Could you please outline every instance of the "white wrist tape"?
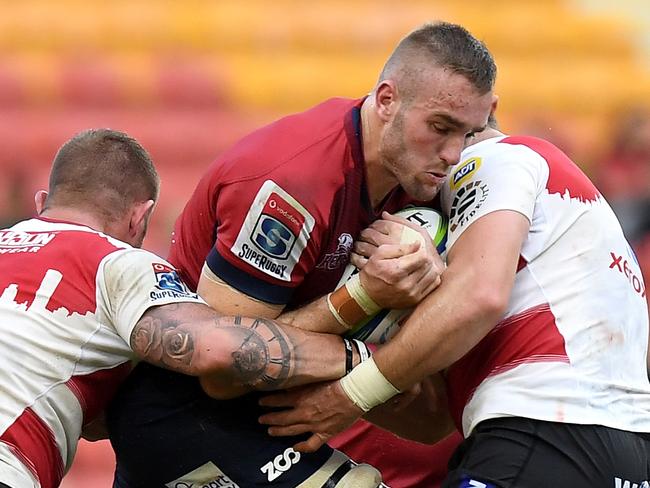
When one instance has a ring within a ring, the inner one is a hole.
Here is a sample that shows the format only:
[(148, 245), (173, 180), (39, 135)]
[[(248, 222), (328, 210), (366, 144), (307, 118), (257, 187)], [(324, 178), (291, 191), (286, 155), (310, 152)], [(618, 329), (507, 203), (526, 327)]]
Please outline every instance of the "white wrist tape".
[(343, 389), (352, 402), (365, 412), (369, 411), (376, 406), (383, 403), (394, 396), (400, 393), (384, 376), (375, 364), (374, 358), (370, 358), (356, 366), (352, 371), (341, 379), (340, 383)]
[(359, 274), (355, 274), (344, 284), (350, 295), (369, 317), (374, 315), (381, 310), (381, 307), (375, 303), (365, 290), (361, 284)]

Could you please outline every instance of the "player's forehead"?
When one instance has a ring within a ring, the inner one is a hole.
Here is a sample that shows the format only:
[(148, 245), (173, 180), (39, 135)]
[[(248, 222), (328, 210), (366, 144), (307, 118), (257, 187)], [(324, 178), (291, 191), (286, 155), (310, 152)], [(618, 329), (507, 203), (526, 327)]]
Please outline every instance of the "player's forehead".
[(434, 66), (424, 71), (414, 97), (415, 105), (426, 118), (439, 120), (459, 129), (475, 130), (485, 126), (492, 106), (493, 92), (482, 93), (464, 76), (446, 69)]

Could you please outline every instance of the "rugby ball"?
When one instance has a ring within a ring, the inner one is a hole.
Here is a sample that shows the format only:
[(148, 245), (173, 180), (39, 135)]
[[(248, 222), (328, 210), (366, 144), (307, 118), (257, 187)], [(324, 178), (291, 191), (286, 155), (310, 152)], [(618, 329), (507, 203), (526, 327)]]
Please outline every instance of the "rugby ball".
[[(401, 323), (405, 321), (412, 309), (384, 309), (356, 326), (347, 333), (345, 337), (357, 339), (374, 344), (382, 344), (389, 340), (397, 331)], [(444, 216), (431, 208), (423, 207), (408, 207), (395, 213), (395, 214), (423, 227), (428, 231), (439, 254), (444, 259), (446, 248), (448, 222)], [(359, 271), (354, 265), (348, 264), (336, 288), (338, 288)]]

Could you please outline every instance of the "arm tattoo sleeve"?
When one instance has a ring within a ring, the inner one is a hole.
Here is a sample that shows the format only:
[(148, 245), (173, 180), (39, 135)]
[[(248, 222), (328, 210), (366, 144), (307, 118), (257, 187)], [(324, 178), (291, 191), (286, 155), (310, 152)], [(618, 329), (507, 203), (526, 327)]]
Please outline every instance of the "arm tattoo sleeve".
[(258, 389), (274, 389), (279, 387), (288, 379), (292, 368), (293, 348), (288, 338), (278, 326), (273, 321), (265, 319), (251, 319), (239, 317), (234, 317), (235, 326), (244, 328), (246, 336), (242, 342), (240, 347), (232, 353), (233, 367), (239, 372), (242, 383)]
[(237, 384), (263, 390), (280, 389), (296, 369), (296, 346), (288, 334), (272, 320), (234, 316), (221, 316), (208, 307), (196, 304), (182, 303), (156, 307), (148, 310), (138, 322), (132, 332), (131, 345), (134, 352), (144, 360), (156, 365), (191, 375), (218, 374)]
[(172, 318), (166, 320), (160, 310), (156, 312), (148, 313), (143, 316), (136, 326), (132, 334), (131, 341), (132, 349), (145, 360), (161, 366), (182, 370), (191, 366), (194, 349), (194, 335), (192, 329)]

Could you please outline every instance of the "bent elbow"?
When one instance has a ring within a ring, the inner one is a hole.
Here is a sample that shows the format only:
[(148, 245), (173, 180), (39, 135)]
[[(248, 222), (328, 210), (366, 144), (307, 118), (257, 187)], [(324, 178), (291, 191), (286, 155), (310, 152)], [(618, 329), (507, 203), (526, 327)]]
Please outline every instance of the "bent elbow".
[(502, 317), (506, 310), (509, 302), (509, 295), (493, 288), (485, 287), (473, 295), (470, 302), (473, 314), (476, 318), (485, 321), (494, 321)]

